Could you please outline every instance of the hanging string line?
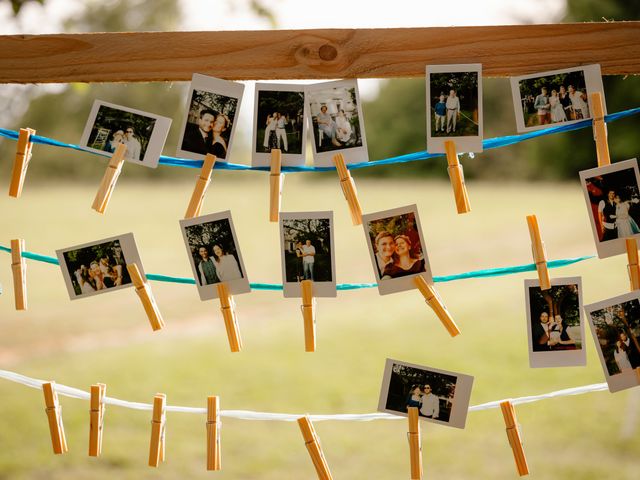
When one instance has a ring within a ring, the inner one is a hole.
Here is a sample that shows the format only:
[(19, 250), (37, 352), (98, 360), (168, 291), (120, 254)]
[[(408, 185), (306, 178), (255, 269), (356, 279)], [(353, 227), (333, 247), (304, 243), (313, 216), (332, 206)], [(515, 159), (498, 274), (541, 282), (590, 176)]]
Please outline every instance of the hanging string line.
[[(502, 276), (537, 270), (536, 265), (532, 263), (530, 264), (484, 269), (443, 276), (434, 276), (433, 280), (440, 283), (472, 278), (481, 278)], [(186, 284), (196, 284), (193, 278), (180, 277), (149, 273), (145, 276), (150, 280), (173, 283)], [(547, 268), (559, 268), (577, 263), (594, 258), (594, 255), (547, 261)], [(53, 257), (30, 252), (22, 252), (22, 257), (32, 260), (56, 265), (60, 265), (58, 259)], [(374, 283), (344, 283), (337, 285), (337, 290), (354, 290), (366, 288), (374, 288), (378, 285)], [(283, 284), (263, 283), (250, 283), (251, 290), (283, 290)], [(11, 248), (0, 245), (0, 251), (11, 253)]]
[[(587, 119), (573, 123), (551, 127), (522, 134), (491, 138), (483, 140), (483, 149), (488, 150), (516, 144), (531, 139), (553, 134), (582, 129), (592, 126), (592, 119)], [(443, 157), (443, 154), (435, 154), (422, 151), (383, 159), (347, 165), (350, 170), (356, 169), (426, 160), (438, 157)], [(93, 151), (79, 145), (67, 143), (37, 135), (32, 135), (29, 140), (34, 143), (64, 148), (68, 148), (102, 156), (109, 157), (110, 153)], [(163, 165), (192, 168), (202, 168), (203, 160), (192, 160), (161, 155), (158, 164)], [(239, 171), (270, 171), (270, 166), (254, 167), (246, 165), (222, 162), (216, 162), (214, 168)], [(287, 173), (323, 171), (333, 171), (336, 167), (292, 166), (282, 166), (282, 171)], [(605, 122), (613, 122), (640, 113), (640, 107), (630, 109), (605, 116)], [(20, 132), (0, 128), (0, 137), (17, 140)]]
[[(471, 412), (499, 408), (502, 401), (509, 400), (515, 405), (530, 403), (542, 400), (567, 396), (572, 396), (608, 390), (607, 383), (601, 383), (569, 388), (542, 394), (493, 401), (469, 407), (468, 411)], [(295, 414), (262, 412), (242, 410), (222, 410), (219, 414), (223, 417), (245, 420), (270, 421), (294, 421), (307, 414)], [(312, 421), (362, 421), (385, 420), (403, 420), (399, 416), (386, 413), (368, 413), (366, 414), (320, 414), (308, 415)], [(41, 389), (45, 381), (29, 377), (13, 372), (5, 370), (0, 370), (0, 378), (27, 386), (36, 389)], [(133, 402), (123, 400), (112, 397), (104, 397), (105, 404), (137, 410), (152, 410), (152, 405), (147, 403)], [(91, 396), (88, 392), (72, 387), (56, 383), (55, 388), (58, 394), (72, 398), (89, 400)], [(167, 411), (183, 413), (207, 414), (206, 408), (202, 408), (178, 406), (166, 406)]]

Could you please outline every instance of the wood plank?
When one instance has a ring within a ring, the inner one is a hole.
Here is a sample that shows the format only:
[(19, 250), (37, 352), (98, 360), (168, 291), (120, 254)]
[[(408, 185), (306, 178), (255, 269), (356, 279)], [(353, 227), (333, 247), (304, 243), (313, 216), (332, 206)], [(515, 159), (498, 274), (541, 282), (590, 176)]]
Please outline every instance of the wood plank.
[(426, 64), (459, 63), (482, 63), (484, 76), (507, 76), (600, 62), (604, 74), (640, 74), (640, 21), (625, 22), (537, 25), (387, 29), (336, 29), (200, 32), (155, 32), (34, 35), (0, 35), (0, 83), (106, 82), (186, 81), (196, 72), (227, 79), (307, 79), (421, 77)]

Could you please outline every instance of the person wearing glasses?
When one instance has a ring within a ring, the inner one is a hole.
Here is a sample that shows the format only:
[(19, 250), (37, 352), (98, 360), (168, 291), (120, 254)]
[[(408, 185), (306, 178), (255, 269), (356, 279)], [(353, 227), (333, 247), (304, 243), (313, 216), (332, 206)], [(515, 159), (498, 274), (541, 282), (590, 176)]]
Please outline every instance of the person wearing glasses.
[(422, 404), (420, 408), (420, 414), (425, 417), (430, 418), (437, 419), (439, 416), (439, 398), (433, 394), (429, 384), (423, 386), (421, 390), (423, 394), (422, 399)]
[(129, 127), (125, 130), (125, 134), (123, 142), (127, 148), (125, 158), (137, 161), (141, 160), (140, 156), (141, 152), (141, 145), (137, 138), (134, 137), (134, 131), (133, 127)]

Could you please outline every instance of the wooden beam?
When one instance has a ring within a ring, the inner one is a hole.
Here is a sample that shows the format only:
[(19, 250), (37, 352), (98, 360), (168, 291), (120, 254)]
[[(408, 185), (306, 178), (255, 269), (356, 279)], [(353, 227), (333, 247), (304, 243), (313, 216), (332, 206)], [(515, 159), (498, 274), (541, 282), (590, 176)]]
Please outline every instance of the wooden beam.
[(200, 32), (156, 32), (35, 35), (0, 35), (0, 83), (107, 82), (186, 81), (195, 72), (227, 79), (311, 79), (417, 77), (423, 76), (425, 64), (460, 63), (482, 63), (485, 76), (508, 76), (594, 63), (601, 64), (603, 74), (640, 74), (640, 21), (622, 22), (537, 25), (372, 29), (336, 29)]

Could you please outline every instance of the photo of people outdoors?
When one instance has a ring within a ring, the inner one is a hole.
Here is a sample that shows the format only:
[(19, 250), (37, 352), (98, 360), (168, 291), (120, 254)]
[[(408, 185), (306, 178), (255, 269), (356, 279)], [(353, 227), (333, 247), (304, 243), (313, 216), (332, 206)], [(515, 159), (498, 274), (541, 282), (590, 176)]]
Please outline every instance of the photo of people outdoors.
[(417, 229), (415, 214), (412, 212), (378, 219), (367, 222), (367, 227), (376, 262), (378, 278), (382, 281), (425, 272), (425, 259), (420, 234)]
[(608, 374), (612, 376), (632, 370), (640, 366), (640, 302), (636, 298), (589, 312), (597, 338), (597, 345), (603, 356)]
[(598, 240), (602, 242), (629, 237), (640, 233), (640, 191), (636, 174), (636, 167), (623, 168), (606, 174), (607, 167), (603, 167), (601, 174), (587, 177), (582, 180), (588, 194), (592, 223), (595, 227)]
[(532, 347), (533, 352), (541, 352), (575, 350), (582, 349), (581, 321), (579, 295), (579, 284), (568, 284), (566, 285), (552, 285), (550, 289), (543, 290), (538, 286), (528, 288), (530, 314), (529, 315)]
[(285, 275), (286, 282), (299, 282), (303, 280), (311, 280), (315, 282), (331, 282), (333, 278), (331, 255), (331, 224), (329, 218), (315, 218), (311, 219), (282, 219), (283, 224)]
[(307, 89), (307, 101), (309, 105), (312, 122), (312, 126), (316, 152), (324, 152), (359, 147), (363, 146), (361, 124), (358, 106), (359, 99), (356, 93), (356, 87), (328, 87), (324, 89)]
[(401, 364), (395, 364), (392, 366), (385, 408), (389, 410), (406, 413), (408, 407), (418, 407), (420, 417), (435, 419), (445, 422), (449, 422), (452, 405), (455, 395), (457, 377), (412, 367)]
[(302, 154), (304, 117), (304, 106), (305, 96), (303, 90), (282, 91), (278, 90), (257, 90), (257, 115), (255, 128), (256, 130), (255, 151), (268, 153), (273, 149), (280, 149), (282, 153), (297, 154)]
[(56, 251), (57, 256), (69, 294), (70, 298), (74, 299), (114, 290), (133, 284), (127, 269), (127, 263), (135, 263), (143, 274), (144, 274), (133, 236), (131, 233), (115, 237)]
[(126, 144), (125, 159), (136, 161), (143, 161), (156, 123), (156, 119), (105, 105), (100, 105), (88, 138), (87, 147), (113, 153), (119, 144)]
[(522, 115), (523, 129), (536, 128), (591, 118), (591, 112), (589, 106), (589, 94), (595, 89), (602, 91), (601, 80), (590, 86), (590, 70), (594, 70), (594, 76), (599, 76), (600, 69), (589, 66), (574, 69), (547, 73), (525, 78), (515, 78), (512, 82), (512, 88), (517, 88), (517, 92), (513, 91), (515, 103), (516, 95), (519, 100), (515, 106), (516, 110), (516, 116)]
[(431, 137), (479, 136), (479, 89), (478, 85), (479, 73), (475, 71), (467, 72), (450, 72), (442, 73), (430, 72), (430, 93)]
[(199, 285), (209, 285), (239, 279), (244, 277), (229, 220), (225, 218), (218, 220), (184, 227), (192, 261), (195, 266)]

